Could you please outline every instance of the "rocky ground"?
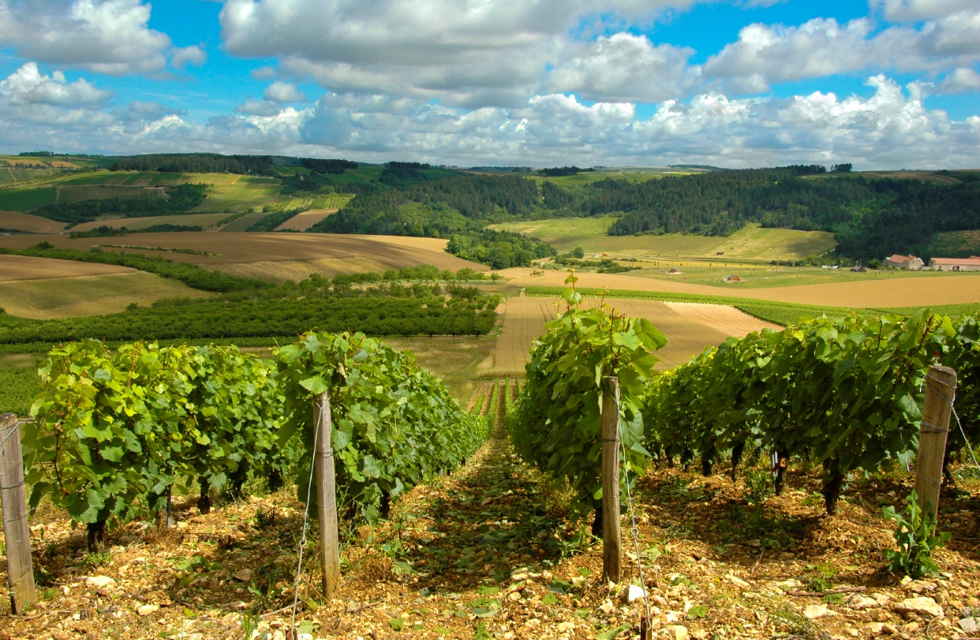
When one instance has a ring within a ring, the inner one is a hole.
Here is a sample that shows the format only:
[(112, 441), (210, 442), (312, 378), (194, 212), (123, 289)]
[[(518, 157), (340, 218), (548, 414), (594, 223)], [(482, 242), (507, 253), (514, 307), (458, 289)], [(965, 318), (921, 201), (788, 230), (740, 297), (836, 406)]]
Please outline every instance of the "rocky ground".
[(179, 501), (176, 528), (163, 532), (151, 523), (132, 523), (110, 533), (108, 550), (99, 556), (85, 553), (84, 530), (72, 531), (62, 513), (40, 512), (31, 523), (42, 599), (26, 616), (0, 618), (0, 638), (263, 638), (341, 638), (361, 640), (442, 638), (566, 640), (636, 638), (641, 617), (649, 608), (654, 638), (684, 639), (785, 638), (980, 638), (980, 476), (965, 469), (955, 490), (943, 492), (939, 527), (953, 537), (936, 555), (941, 574), (916, 581), (883, 572), (883, 550), (894, 548), (893, 523), (881, 516), (881, 504), (899, 504), (912, 488), (908, 474), (853, 481), (836, 516), (824, 516), (818, 474), (790, 473), (785, 495), (764, 500), (753, 480), (732, 482), (725, 474), (706, 478), (677, 469), (652, 470), (639, 481), (634, 497), (638, 541), (634, 543), (628, 514), (622, 522), (627, 549), (622, 583), (614, 586), (602, 580), (602, 550), (583, 524), (568, 519), (561, 494), (516, 459), (500, 429), (486, 447), (458, 473), (415, 488), (395, 505), (390, 521), (349, 531), (343, 554), (344, 581), (338, 599), (320, 600), (314, 540), (306, 547), (294, 631), (292, 608), (303, 507), (286, 492), (231, 502), (204, 516)]

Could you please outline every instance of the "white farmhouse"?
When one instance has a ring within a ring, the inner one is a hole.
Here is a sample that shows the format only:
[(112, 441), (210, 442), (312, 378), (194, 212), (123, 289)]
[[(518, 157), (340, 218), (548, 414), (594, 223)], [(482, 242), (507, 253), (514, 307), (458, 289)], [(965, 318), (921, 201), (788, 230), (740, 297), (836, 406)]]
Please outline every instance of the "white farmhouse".
[(902, 269), (913, 270), (921, 270), (926, 264), (919, 258), (911, 255), (907, 256), (896, 254), (894, 254), (883, 261), (884, 266)]

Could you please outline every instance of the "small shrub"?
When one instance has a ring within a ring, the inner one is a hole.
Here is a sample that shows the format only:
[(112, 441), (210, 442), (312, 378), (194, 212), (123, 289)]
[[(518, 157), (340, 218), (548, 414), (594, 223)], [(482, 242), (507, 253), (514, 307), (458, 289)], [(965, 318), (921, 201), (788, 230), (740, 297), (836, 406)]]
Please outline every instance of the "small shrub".
[(898, 550), (888, 550), (884, 551), (887, 562), (886, 569), (895, 572), (899, 571), (915, 579), (928, 575), (938, 575), (938, 567), (931, 557), (934, 550), (943, 546), (951, 538), (949, 533), (934, 534), (936, 519), (930, 512), (925, 513), (917, 506), (917, 494), (913, 491), (908, 498), (906, 508), (899, 514), (892, 505), (882, 509), (884, 517), (896, 521), (897, 528), (893, 535), (898, 545)]

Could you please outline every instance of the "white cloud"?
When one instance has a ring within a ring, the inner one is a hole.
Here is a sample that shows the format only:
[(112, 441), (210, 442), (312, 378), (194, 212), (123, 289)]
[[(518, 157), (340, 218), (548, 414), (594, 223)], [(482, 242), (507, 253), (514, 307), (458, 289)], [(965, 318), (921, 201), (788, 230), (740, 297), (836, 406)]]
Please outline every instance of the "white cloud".
[(195, 66), (201, 66), (206, 62), (207, 58), (206, 52), (196, 45), (178, 49), (172, 54), (171, 61), (171, 65), (175, 68), (181, 70), (185, 69), (188, 65)]
[(841, 25), (833, 19), (813, 19), (799, 26), (751, 24), (741, 29), (737, 42), (729, 44), (705, 63), (703, 70), (705, 76), (718, 79), (734, 91), (765, 92), (772, 83), (874, 70), (924, 71), (932, 73), (958, 66), (969, 65), (980, 58), (980, 7), (971, 12), (964, 12), (925, 23), (920, 30), (902, 26), (888, 28), (874, 34), (875, 25), (868, 19), (857, 19)]
[(98, 89), (83, 78), (69, 83), (62, 72), (56, 71), (49, 76), (42, 75), (36, 63), (28, 62), (0, 83), (0, 94), (13, 105), (26, 105), (39, 104), (63, 107), (101, 108), (112, 94), (108, 91)]
[(676, 47), (668, 44), (655, 45), (645, 36), (638, 36), (626, 33), (618, 33), (608, 37), (602, 36), (592, 42), (569, 46), (561, 55), (563, 59), (549, 75), (549, 84), (559, 92), (576, 92), (590, 100), (619, 100), (653, 102), (687, 95), (696, 80), (697, 70), (688, 67), (687, 60), (693, 53), (693, 49)]
[(306, 100), (305, 96), (294, 84), (281, 81), (278, 81), (267, 87), (262, 96), (267, 100), (280, 103), (297, 102), (302, 102)]
[(13, 47), (21, 57), (39, 61), (81, 67), (111, 75), (158, 72), (166, 67), (165, 51), (172, 45), (169, 37), (148, 27), (151, 6), (138, 0), (0, 0), (0, 45)]
[(241, 105), (235, 108), (235, 112), (241, 114), (268, 117), (274, 116), (278, 114), (282, 111), (282, 105), (276, 102), (265, 100), (260, 101), (250, 99)]
[(975, 9), (977, 5), (976, 0), (871, 0), (871, 5), (873, 9), (883, 8), (883, 12), (886, 19), (893, 22), (913, 22), (930, 19), (946, 17), (964, 10)]
[(124, 108), (113, 110), (112, 114), (125, 123), (156, 121), (162, 119), (168, 116), (179, 116), (185, 113), (180, 110), (171, 108), (156, 102), (134, 101), (129, 104)]
[(870, 21), (861, 18), (840, 26), (834, 19), (814, 19), (798, 27), (778, 25), (751, 24), (741, 29), (736, 43), (726, 45), (720, 53), (710, 58), (704, 66), (704, 75), (722, 78), (753, 78), (753, 84), (761, 89), (767, 83), (830, 75), (859, 68), (867, 64), (867, 52), (866, 39), (872, 28)]
[[(685, 8), (696, 0), (540, 0), (531, 3), (524, 0), (380, 0), (368, 3), (357, 0), (226, 0), (221, 15), (224, 45), (233, 54), (246, 57), (278, 57), (280, 77), (311, 78), (333, 92), (389, 93), (469, 108), (485, 106), (521, 106), (528, 96), (540, 91), (547, 70), (565, 46), (569, 31), (586, 19), (602, 21), (606, 16), (617, 15), (646, 19), (666, 8)], [(264, 69), (262, 78), (272, 75)], [(575, 66), (567, 57), (563, 62)]]
[(980, 75), (974, 70), (970, 68), (957, 68), (945, 77), (943, 81), (935, 88), (935, 92), (943, 94), (953, 94), (965, 92), (976, 92), (980, 91)]

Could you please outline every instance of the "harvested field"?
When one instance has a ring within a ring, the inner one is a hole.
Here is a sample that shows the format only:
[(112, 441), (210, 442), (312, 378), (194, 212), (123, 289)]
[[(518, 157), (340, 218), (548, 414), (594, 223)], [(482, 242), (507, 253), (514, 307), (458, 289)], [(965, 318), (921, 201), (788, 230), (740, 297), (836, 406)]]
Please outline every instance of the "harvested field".
[(64, 223), (59, 222), (38, 216), (11, 211), (0, 211), (0, 229), (25, 232), (27, 233), (50, 234), (58, 233), (65, 227)]
[[(738, 289), (737, 297), (747, 299), (770, 300), (822, 306), (866, 308), (911, 307), (980, 302), (980, 275), (944, 273), (931, 276), (877, 281), (872, 279), (845, 283), (821, 284), (752, 289)], [(721, 290), (717, 287), (660, 279), (644, 278), (620, 274), (602, 274), (581, 272), (576, 274), (579, 287), (621, 289), (732, 296), (735, 290)], [(529, 268), (514, 268), (500, 271), (501, 275), (510, 279), (509, 284), (519, 287), (528, 286), (549, 286), (562, 287), (568, 274), (562, 271), (545, 271), (541, 276), (532, 276)]]
[(605, 216), (589, 218), (563, 218), (495, 224), (491, 228), (515, 232), (541, 239), (553, 245), (558, 251), (567, 252), (581, 246), (587, 255), (606, 253), (614, 259), (629, 259), (652, 260), (673, 257), (714, 259), (731, 261), (748, 260), (759, 261), (801, 259), (811, 254), (822, 255), (837, 244), (831, 233), (762, 228), (759, 224), (751, 224), (727, 237), (714, 237), (685, 234), (609, 236), (606, 231), (614, 221), (614, 217)]
[[(30, 280), (58, 279), (117, 274), (136, 274), (136, 270), (127, 267), (42, 258), (11, 255), (0, 255), (0, 282), (6, 282)], [(2, 306), (7, 307), (7, 300), (4, 296)]]
[[(466, 266), (480, 272), (489, 270), (486, 266), (459, 259), (445, 252), (446, 240), (423, 238), (327, 234), (171, 232), (140, 234), (138, 244), (151, 247), (184, 248), (216, 255), (165, 254), (168, 259), (196, 264), (209, 269), (218, 269), (227, 273), (246, 274), (280, 280), (302, 278), (312, 273), (324, 275), (373, 271), (425, 264), (456, 271)], [(70, 238), (62, 236), (14, 236), (0, 237), (0, 247), (25, 248), (44, 240), (56, 246), (88, 251), (93, 246), (107, 243), (104, 238)]]
[[(120, 312), (133, 302), (146, 307), (158, 299), (175, 297), (192, 298), (209, 297), (213, 294), (192, 289), (183, 284), (152, 274), (125, 269), (128, 273), (33, 280), (21, 280), (0, 282), (0, 299), (5, 310), (11, 315), (36, 319), (68, 318)], [(102, 265), (79, 263), (69, 263), (97, 267)], [(0, 256), (1, 259), (16, 256)]]
[(282, 231), (286, 230), (293, 231), (304, 231), (328, 216), (340, 210), (338, 209), (315, 209), (303, 212), (291, 218), (276, 228), (276, 231)]
[[(648, 319), (669, 338), (669, 343), (655, 354), (660, 360), (657, 369), (666, 369), (685, 362), (708, 346), (719, 344), (731, 336), (742, 337), (753, 331), (780, 327), (754, 318), (734, 308), (720, 305), (663, 303), (649, 300), (626, 300), (612, 299), (607, 301), (616, 313)], [(556, 316), (559, 309), (554, 298), (515, 297), (507, 300), (502, 310), (503, 324), (494, 353), (493, 374), (499, 376), (522, 376), (528, 354), (534, 340), (543, 332), (545, 323)], [(597, 305), (600, 301), (590, 298), (585, 305)]]
[(720, 330), (728, 336), (742, 337), (766, 327), (779, 330), (783, 327), (761, 321), (730, 306), (695, 303), (687, 303), (665, 302), (664, 305), (683, 316), (690, 319), (713, 327)]
[(532, 298), (520, 296), (507, 299), (497, 310), (504, 321), (493, 354), (493, 374), (499, 376), (523, 376), (528, 356), (533, 341), (542, 334), (546, 322), (556, 317), (555, 299), (547, 298)]

